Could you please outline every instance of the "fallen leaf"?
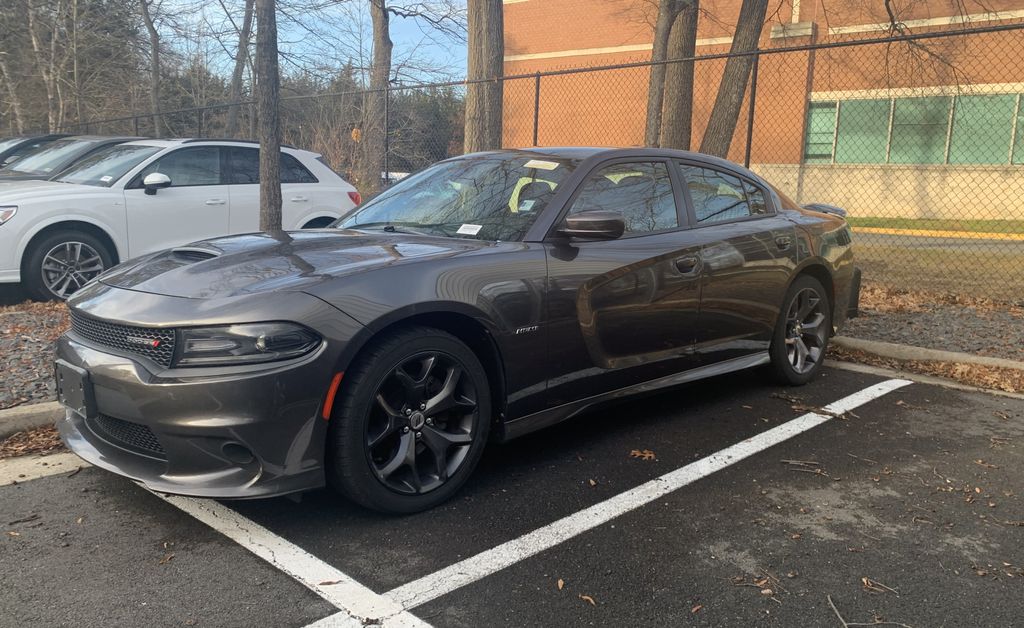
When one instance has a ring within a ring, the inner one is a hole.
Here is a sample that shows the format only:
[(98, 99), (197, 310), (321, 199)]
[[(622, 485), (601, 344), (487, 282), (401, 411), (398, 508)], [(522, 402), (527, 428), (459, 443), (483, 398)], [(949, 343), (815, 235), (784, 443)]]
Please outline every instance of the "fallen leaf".
[(791, 539), (795, 540), (799, 540), (802, 536), (801, 534), (797, 533), (791, 535)]
[(693, 614), (699, 612), (703, 607), (704, 606), (699, 604), (693, 607), (692, 606), (691, 613)]
[(14, 537), (21, 536), (20, 533), (19, 533), (15, 531), (10, 531), (6, 534), (8, 534), (8, 536)]
[(563, 590), (565, 584), (563, 579), (559, 578), (557, 582), (557, 586), (558, 590)]
[(768, 596), (772, 596), (774, 593), (772, 589), (768, 588), (765, 588), (760, 591), (761, 595)]
[(78, 524), (82, 524), (84, 520), (84, 516), (81, 516), (77, 518), (76, 523)]
[(595, 480), (590, 478), (589, 483), (591, 487), (596, 487), (598, 484), (599, 483)]
[(630, 453), (630, 457), (638, 458), (644, 460), (656, 460), (656, 454), (652, 451), (648, 449), (641, 450), (633, 449)]
[(157, 563), (161, 565), (169, 563), (175, 557), (175, 553), (170, 553), (166, 555)]
[(582, 600), (587, 602), (593, 606), (597, 606), (595, 601), (591, 596), (579, 594), (579, 598)]

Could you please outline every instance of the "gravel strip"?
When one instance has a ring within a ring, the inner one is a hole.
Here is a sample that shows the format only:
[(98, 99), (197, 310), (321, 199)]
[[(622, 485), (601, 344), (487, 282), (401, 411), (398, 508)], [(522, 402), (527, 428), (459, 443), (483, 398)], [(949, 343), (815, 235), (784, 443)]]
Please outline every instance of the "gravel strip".
[(24, 404), (55, 400), (55, 386), (53, 374), (54, 342), (68, 326), (67, 307), (62, 303), (37, 304), (33, 303), (0, 308), (0, 410)]
[(948, 296), (872, 289), (866, 289), (862, 295), (861, 316), (848, 321), (840, 333), (849, 337), (895, 343), (927, 348), (1024, 361), (1024, 308), (1011, 304), (1001, 304), (980, 300), (969, 300), (965, 303), (956, 303)]

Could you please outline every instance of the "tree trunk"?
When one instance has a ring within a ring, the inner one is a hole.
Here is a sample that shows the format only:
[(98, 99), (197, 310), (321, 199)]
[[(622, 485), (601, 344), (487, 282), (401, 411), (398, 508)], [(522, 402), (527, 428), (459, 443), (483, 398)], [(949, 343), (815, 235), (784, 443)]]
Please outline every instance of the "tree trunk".
[(256, 45), (256, 80), (255, 91), (259, 123), (260, 161), (260, 230), (266, 232), (279, 232), (282, 228), (282, 196), (280, 170), (280, 154), (281, 134), (279, 120), (279, 75), (275, 0), (256, 0), (255, 7), (257, 24)]
[[(694, 61), (690, 60), (667, 65), (665, 81), (665, 97), (660, 142), (660, 147), (689, 150), (691, 140), (694, 78)], [(696, 53), (696, 42), (699, 7), (699, 0), (681, 0), (682, 6), (673, 23), (669, 40), (667, 54), (669, 59), (692, 59)]]
[[(700, 148), (701, 152), (722, 157), (727, 157), (741, 109), (754, 59), (754, 55), (731, 56), (726, 64), (713, 109)], [(768, 0), (743, 0), (730, 52), (734, 54), (756, 50), (765, 20)]]
[(160, 106), (160, 59), (159, 54), (160, 38), (150, 11), (150, 0), (140, 0), (140, 8), (144, 23), (149, 35), (151, 53), (150, 64), (150, 102), (153, 115), (154, 134), (157, 138), (162, 136), (162, 121), (159, 114)]
[[(228, 101), (234, 103), (238, 102), (241, 98), (241, 91), (242, 77), (246, 64), (253, 20), (254, 0), (246, 0), (242, 26), (239, 32), (238, 43), (233, 71), (230, 83)], [(239, 126), (239, 105), (233, 105), (228, 109), (225, 133), (226, 137), (234, 137), (238, 134)]]
[(54, 13), (54, 19), (49, 35), (49, 49), (48, 53), (43, 50), (43, 44), (39, 31), (40, 27), (35, 8), (30, 2), (27, 7), (28, 29), (31, 43), (36, 63), (46, 91), (48, 131), (54, 132), (59, 129), (61, 122), (58, 105), (57, 82), (59, 78), (56, 74), (56, 50), (60, 35), (60, 20), (63, 13), (63, 3), (59, 1), (55, 4)]
[(663, 62), (667, 59), (667, 54), (671, 28), (679, 9), (679, 0), (660, 0), (652, 47), (651, 62), (649, 80), (645, 135), (645, 146), (658, 146), (661, 127), (662, 113), (665, 87), (666, 66)]
[(468, 84), (465, 103), (464, 149), (466, 153), (501, 148), (502, 142), (503, 81), (499, 80), (503, 73), (504, 42), (503, 37), (503, 4), (501, 0), (468, 0), (468, 29), (467, 78), (471, 81), (483, 81)]
[(20, 99), (9, 70), (3, 56), (0, 56), (0, 77), (8, 94), (9, 101), (11, 105), (11, 110), (14, 117), (16, 133), (20, 135), (24, 133), (25, 126)]
[(387, 96), (385, 92), (390, 77), (393, 45), (390, 36), (388, 9), (384, 0), (370, 0), (370, 8), (372, 24), (373, 48), (370, 75), (369, 90), (365, 94), (362, 116), (362, 127), (360, 140), (362, 157), (359, 170), (358, 183), (364, 197), (377, 192), (380, 188), (381, 177), (384, 167), (385, 136), (384, 119), (384, 100)]

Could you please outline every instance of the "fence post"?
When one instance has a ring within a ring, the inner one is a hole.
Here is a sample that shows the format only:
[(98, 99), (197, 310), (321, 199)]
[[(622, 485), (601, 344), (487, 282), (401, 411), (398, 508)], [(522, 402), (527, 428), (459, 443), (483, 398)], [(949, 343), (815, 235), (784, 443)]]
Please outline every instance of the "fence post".
[(138, 116), (133, 116), (133, 133), (135, 136), (139, 136), (139, 123)]
[(389, 84), (385, 82), (384, 93), (384, 109), (383, 134), (384, 152), (383, 156), (384, 180), (384, 187), (388, 186), (390, 178), (389, 165), (389, 118), (390, 114), (389, 110), (390, 106), (389, 104), (390, 96)]
[(197, 137), (203, 137), (204, 117), (204, 109), (197, 109)]
[(744, 167), (749, 168), (750, 164), (752, 141), (752, 135), (754, 127), (754, 121), (756, 101), (756, 92), (757, 88), (760, 51), (756, 50), (754, 54), (754, 61), (751, 75), (750, 92), (747, 121), (747, 141), (744, 159)]
[(541, 75), (538, 70), (535, 75), (535, 80), (534, 84), (535, 90), (534, 106), (533, 129), (532, 145), (535, 147), (538, 146), (539, 113)]

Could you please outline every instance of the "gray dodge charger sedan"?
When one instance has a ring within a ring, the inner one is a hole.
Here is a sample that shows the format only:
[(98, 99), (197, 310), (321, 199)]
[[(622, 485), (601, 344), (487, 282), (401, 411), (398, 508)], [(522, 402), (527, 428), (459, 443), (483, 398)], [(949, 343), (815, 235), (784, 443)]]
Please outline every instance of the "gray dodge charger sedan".
[(241, 235), (204, 241), (128, 261), (103, 274), (70, 298), (71, 328), (57, 343), (58, 396), (68, 410), (58, 426), (65, 443), (87, 461), (163, 492), (221, 498), (264, 497), (330, 485), (359, 504), (385, 512), (408, 513), (432, 507), (454, 494), (476, 466), (488, 441), (513, 438), (570, 418), (606, 401), (758, 365), (784, 384), (803, 384), (819, 373), (830, 336), (856, 308), (859, 280), (843, 211), (829, 207), (801, 208), (756, 174), (720, 159), (693, 153), (656, 149), (547, 148), (479, 153), (442, 161), (382, 192), (326, 229)]

